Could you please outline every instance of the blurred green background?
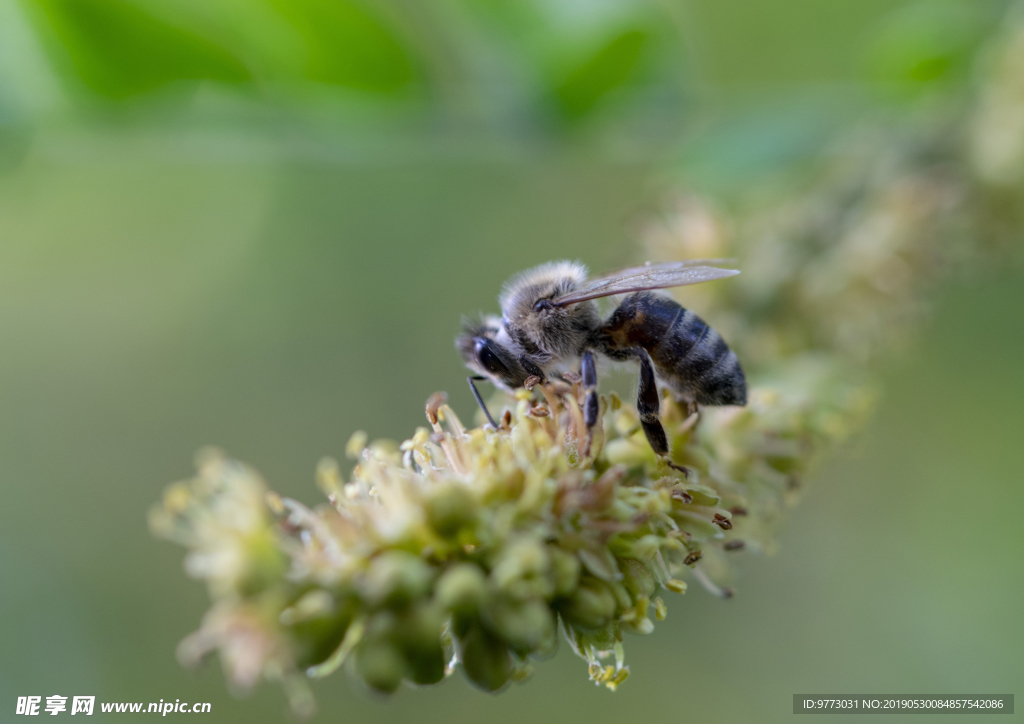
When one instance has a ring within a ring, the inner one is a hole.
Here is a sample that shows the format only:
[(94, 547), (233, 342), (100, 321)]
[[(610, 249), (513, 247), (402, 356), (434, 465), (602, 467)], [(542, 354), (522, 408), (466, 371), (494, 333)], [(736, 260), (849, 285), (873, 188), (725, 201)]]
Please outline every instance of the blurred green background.
[[(445, 388), (465, 417), (474, 410), (453, 343), (460, 315), (493, 310), (500, 282), (517, 270), (553, 258), (578, 258), (600, 270), (640, 256), (636, 229), (678, 183), (728, 198), (793, 182), (836, 130), (864, 118), (927, 112), (933, 100), (970, 77), (972, 55), (1002, 10), (1002, 3), (877, 0), (648, 0), (446, 0), (408, 4), (395, 0), (0, 0), (0, 711), (7, 722), (19, 695), (95, 695), (102, 701), (210, 700), (215, 722), (279, 721), (288, 717), (283, 693), (266, 684), (241, 701), (228, 694), (217, 665), (185, 672), (174, 659), (175, 644), (199, 624), (207, 593), (181, 573), (182, 550), (149, 537), (144, 513), (166, 484), (190, 474), (192, 451), (210, 442), (255, 465), (280, 492), (314, 502), (313, 465), (324, 454), (339, 456), (354, 429), (401, 439), (421, 423), (426, 395)], [(438, 687), (377, 700), (338, 674), (315, 684), (321, 721), (708, 721), (788, 721), (793, 693), (959, 694), (1016, 692), (1024, 667), (1024, 530), (1021, 526), (1024, 411), (1024, 273), (1007, 269), (998, 277), (950, 283), (919, 346), (885, 368), (881, 407), (862, 436), (828, 461), (783, 534), (778, 556), (742, 560), (740, 596), (723, 602), (696, 590), (675, 600), (655, 636), (629, 640), (630, 681), (615, 695), (594, 688), (567, 645), (526, 684), (494, 697), (473, 691), (459, 675)]]

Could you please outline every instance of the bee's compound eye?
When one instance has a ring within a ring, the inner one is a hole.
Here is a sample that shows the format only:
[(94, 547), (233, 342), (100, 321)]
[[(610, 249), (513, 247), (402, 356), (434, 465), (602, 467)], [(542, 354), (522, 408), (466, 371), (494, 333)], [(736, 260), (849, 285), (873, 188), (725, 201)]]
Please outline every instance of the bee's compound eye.
[(477, 338), (475, 342), (475, 349), (479, 362), (484, 369), (493, 374), (499, 375), (508, 371), (506, 367), (491, 348), (492, 343), (488, 340), (481, 338)]

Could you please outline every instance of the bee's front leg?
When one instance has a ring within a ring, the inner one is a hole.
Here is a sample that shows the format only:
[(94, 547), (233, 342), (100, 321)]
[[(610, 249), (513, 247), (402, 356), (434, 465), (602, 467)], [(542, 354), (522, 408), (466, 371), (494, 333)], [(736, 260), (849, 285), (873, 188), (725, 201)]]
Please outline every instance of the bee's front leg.
[(544, 383), (546, 380), (545, 374), (539, 365), (533, 360), (525, 354), (522, 354), (517, 357), (519, 363), (529, 376), (538, 378), (538, 383)]
[(473, 395), (477, 403), (483, 412), (490, 425), (496, 430), (498, 429), (498, 425), (494, 420), (476, 386), (474, 381), (482, 381), (488, 379), (482, 376), (469, 376), (467, 380)]

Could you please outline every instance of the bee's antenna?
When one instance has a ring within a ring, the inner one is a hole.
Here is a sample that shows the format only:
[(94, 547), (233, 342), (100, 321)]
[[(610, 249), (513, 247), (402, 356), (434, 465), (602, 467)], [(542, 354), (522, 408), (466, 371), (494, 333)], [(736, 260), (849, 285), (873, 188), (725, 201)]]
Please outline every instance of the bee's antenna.
[(497, 430), (498, 426), (495, 422), (474, 383), (475, 380), (486, 380), (486, 377), (478, 376), (468, 376), (467, 381), (477, 403), (483, 411), (488, 421), (495, 430)]

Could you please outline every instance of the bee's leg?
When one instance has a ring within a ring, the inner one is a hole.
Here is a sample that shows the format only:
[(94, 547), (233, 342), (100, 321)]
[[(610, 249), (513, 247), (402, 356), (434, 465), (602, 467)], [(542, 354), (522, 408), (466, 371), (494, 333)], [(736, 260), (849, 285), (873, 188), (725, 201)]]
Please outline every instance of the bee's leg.
[(666, 433), (660, 421), (660, 401), (654, 373), (649, 356), (645, 350), (639, 349), (637, 355), (640, 363), (639, 386), (638, 391), (637, 408), (645, 434), (654, 452), (660, 456), (668, 455), (669, 449)]
[(671, 462), (668, 458), (670, 452), (667, 437), (663, 426), (660, 420), (660, 400), (652, 364), (649, 355), (642, 348), (637, 350), (640, 367), (637, 407), (643, 429), (653, 451), (660, 457), (672, 468), (688, 476), (688, 470)]
[(584, 405), (584, 419), (588, 430), (597, 424), (599, 412), (599, 401), (597, 391), (597, 377), (594, 359), (592, 351), (588, 350), (583, 353), (581, 363), (582, 381), (584, 389), (587, 393)]
[(540, 366), (526, 355), (522, 354), (518, 356), (518, 361), (525, 371), (531, 376), (537, 377), (541, 383), (545, 382), (545, 376)]
[(497, 430), (498, 426), (495, 422), (474, 383), (475, 380), (486, 380), (487, 378), (480, 376), (471, 376), (466, 379), (477, 403), (483, 411), (488, 421), (493, 428)]

